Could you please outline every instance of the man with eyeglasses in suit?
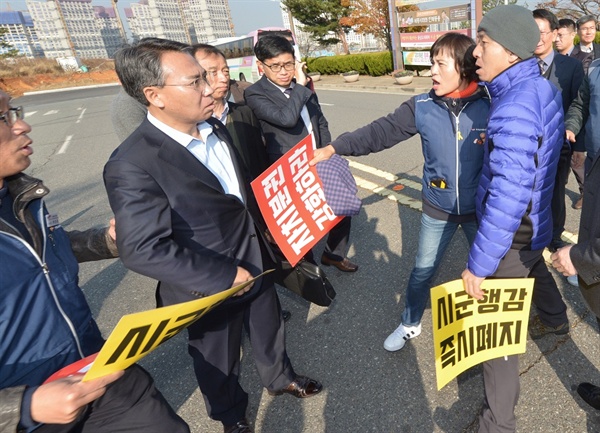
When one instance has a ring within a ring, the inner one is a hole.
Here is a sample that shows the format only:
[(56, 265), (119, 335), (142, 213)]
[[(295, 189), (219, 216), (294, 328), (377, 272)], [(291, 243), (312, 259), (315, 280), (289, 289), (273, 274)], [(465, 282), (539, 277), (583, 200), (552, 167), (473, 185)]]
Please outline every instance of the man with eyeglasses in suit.
[[(311, 80), (304, 71), (305, 64), (296, 61), (292, 44), (282, 36), (270, 35), (259, 39), (254, 48), (255, 54), (264, 73), (263, 77), (245, 91), (246, 104), (252, 109), (259, 120), (266, 142), (267, 151), (271, 164), (277, 160), (309, 134), (312, 138), (314, 148), (321, 148), (331, 143), (331, 135), (328, 128), (328, 123), (323, 114), (316, 94), (309, 87)], [(351, 226), (351, 217), (344, 217), (329, 233), (324, 251), (321, 258), (321, 263), (326, 266), (334, 266), (342, 272), (354, 272), (358, 270), (358, 266), (350, 261), (346, 256)], [(306, 260), (315, 263), (313, 252), (309, 251), (305, 256)]]

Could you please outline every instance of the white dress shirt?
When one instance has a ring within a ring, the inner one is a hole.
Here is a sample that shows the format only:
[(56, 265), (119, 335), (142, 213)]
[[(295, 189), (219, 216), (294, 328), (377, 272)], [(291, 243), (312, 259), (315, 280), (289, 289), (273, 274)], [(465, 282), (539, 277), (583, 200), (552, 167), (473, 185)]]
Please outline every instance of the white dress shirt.
[(206, 122), (201, 122), (196, 124), (201, 138), (199, 139), (170, 127), (153, 116), (148, 112), (148, 120), (157, 128), (175, 141), (183, 146), (217, 178), (226, 194), (231, 194), (236, 196), (243, 202), (240, 186), (229, 150), (226, 144), (219, 139), (213, 132), (212, 126)]

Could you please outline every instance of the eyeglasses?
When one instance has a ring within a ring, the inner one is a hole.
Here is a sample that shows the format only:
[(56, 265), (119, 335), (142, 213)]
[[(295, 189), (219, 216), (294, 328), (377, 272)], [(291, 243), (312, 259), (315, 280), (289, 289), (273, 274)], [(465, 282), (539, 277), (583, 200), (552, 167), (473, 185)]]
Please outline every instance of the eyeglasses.
[(548, 31), (544, 32), (540, 31), (540, 34), (542, 38), (544, 38), (548, 35), (552, 33), (554, 31)]
[(282, 68), (289, 72), (295, 69), (295, 66), (296, 62), (288, 62), (290, 63), (278, 64), (268, 65), (265, 63), (262, 64), (267, 67), (272, 71), (276, 73), (280, 72)]
[(208, 85), (206, 72), (203, 73), (203, 74), (191, 82), (186, 84), (164, 84), (156, 87), (165, 87), (172, 86), (187, 87), (192, 88), (199, 91), (203, 91), (206, 87)]
[(22, 106), (17, 107), (11, 107), (4, 113), (0, 115), (0, 120), (4, 121), (7, 126), (11, 127), (19, 120), (24, 120), (24, 110)]

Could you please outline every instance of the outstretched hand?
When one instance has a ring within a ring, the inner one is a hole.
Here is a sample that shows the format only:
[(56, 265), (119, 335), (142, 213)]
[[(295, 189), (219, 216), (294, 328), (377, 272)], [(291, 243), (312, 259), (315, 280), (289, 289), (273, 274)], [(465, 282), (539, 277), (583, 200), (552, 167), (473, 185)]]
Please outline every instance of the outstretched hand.
[(322, 161), (330, 159), (336, 152), (332, 145), (327, 145), (326, 147), (320, 148), (314, 150), (314, 154), (313, 158), (309, 162), (309, 166), (313, 166)]

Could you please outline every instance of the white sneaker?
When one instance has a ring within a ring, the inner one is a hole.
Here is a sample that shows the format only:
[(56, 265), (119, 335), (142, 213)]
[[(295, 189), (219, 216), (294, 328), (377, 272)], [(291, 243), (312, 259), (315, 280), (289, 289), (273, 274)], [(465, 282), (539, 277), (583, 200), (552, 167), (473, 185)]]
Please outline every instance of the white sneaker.
[(402, 349), (407, 341), (420, 335), (421, 331), (421, 326), (420, 322), (417, 326), (406, 326), (401, 323), (396, 330), (387, 337), (384, 343), (385, 350), (393, 352)]
[(572, 286), (579, 287), (578, 280), (578, 276), (576, 275), (572, 276), (567, 277), (567, 279), (568, 283), (572, 285)]

